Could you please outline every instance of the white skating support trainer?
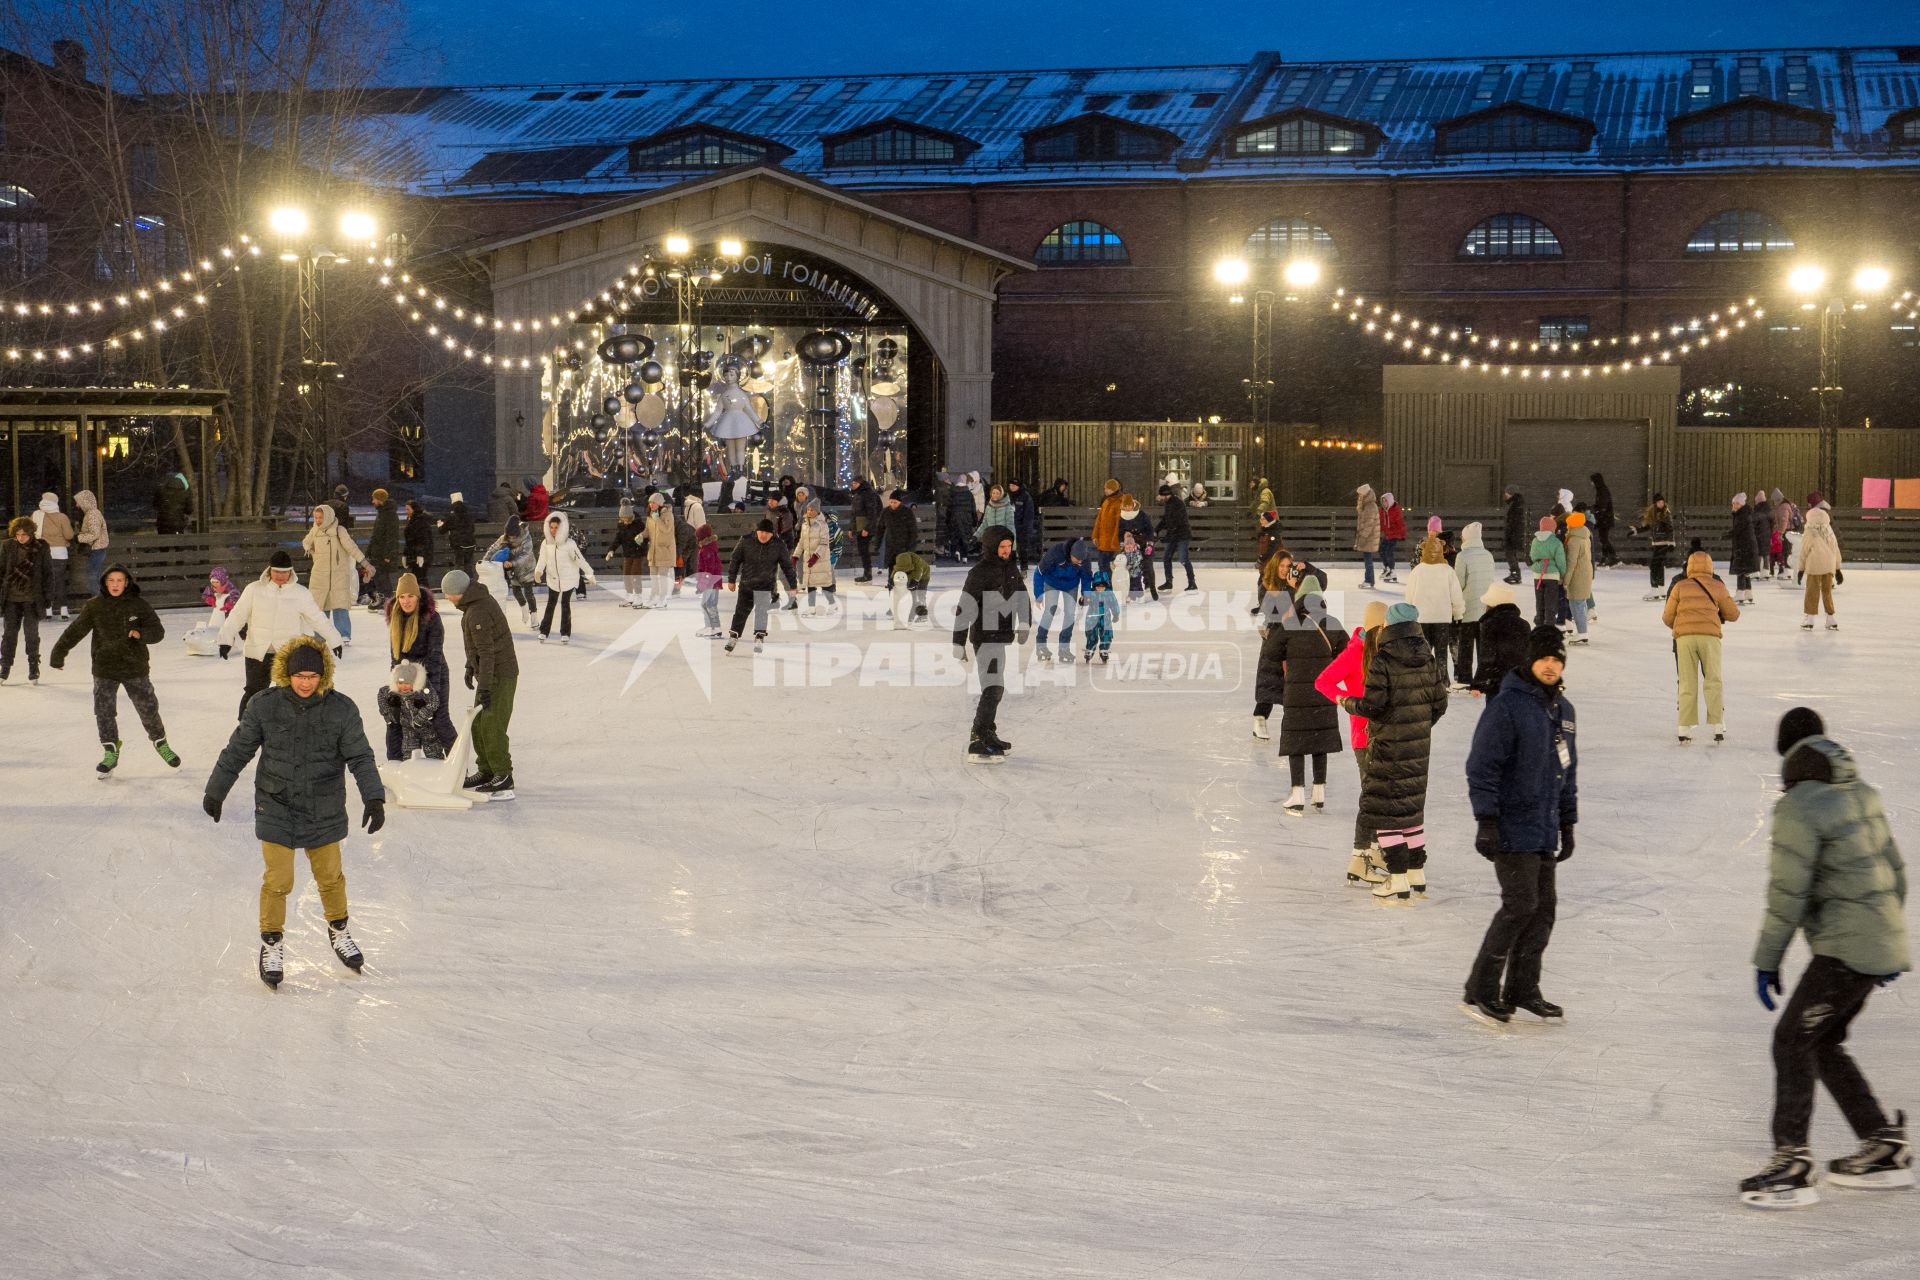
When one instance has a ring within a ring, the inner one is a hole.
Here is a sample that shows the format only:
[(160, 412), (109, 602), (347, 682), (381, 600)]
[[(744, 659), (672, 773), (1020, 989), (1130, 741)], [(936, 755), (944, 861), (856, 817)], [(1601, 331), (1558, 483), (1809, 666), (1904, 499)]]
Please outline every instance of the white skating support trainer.
[(1268, 730), (1267, 717), (1255, 715), (1253, 719), (1253, 727), (1252, 732), (1255, 739), (1266, 741), (1271, 740), (1271, 736)]

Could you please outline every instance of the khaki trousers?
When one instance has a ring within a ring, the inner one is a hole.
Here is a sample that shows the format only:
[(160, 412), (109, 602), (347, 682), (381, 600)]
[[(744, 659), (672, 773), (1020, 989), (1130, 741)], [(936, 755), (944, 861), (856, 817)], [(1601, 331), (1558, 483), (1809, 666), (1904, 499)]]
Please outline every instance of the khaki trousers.
[[(278, 933), (284, 930), (287, 898), (293, 887), (295, 871), (295, 849), (285, 846), (262, 841), (265, 868), (259, 903), (259, 925), (261, 933)], [(348, 918), (345, 880), (341, 866), (341, 845), (336, 842), (307, 850), (312, 874), (320, 893), (325, 918), (331, 923)]]
[(1676, 638), (1678, 673), (1678, 726), (1689, 729), (1699, 723), (1697, 706), (1700, 683), (1704, 682), (1709, 725), (1724, 725), (1721, 662), (1721, 638), (1716, 636), (1690, 635)]
[(1816, 604), (1823, 604), (1825, 614), (1831, 618), (1835, 612), (1833, 597), (1833, 575), (1829, 574), (1809, 575), (1804, 576), (1803, 614), (1810, 616), (1816, 612)]

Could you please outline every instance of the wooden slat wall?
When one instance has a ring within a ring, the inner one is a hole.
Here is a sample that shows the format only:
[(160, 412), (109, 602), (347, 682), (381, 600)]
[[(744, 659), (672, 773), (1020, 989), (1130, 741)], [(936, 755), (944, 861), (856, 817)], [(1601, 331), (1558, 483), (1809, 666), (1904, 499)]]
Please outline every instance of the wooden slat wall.
[[(1111, 472), (1111, 457), (1114, 452), (1146, 450), (1156, 458), (1164, 451), (1173, 452), (1199, 435), (1208, 443), (1231, 443), (1240, 456), (1240, 493), (1235, 505), (1250, 507), (1255, 495), (1254, 483), (1263, 476), (1272, 482), (1277, 502), (1296, 501), (1311, 494), (1320, 459), (1299, 448), (1297, 440), (1322, 434), (1315, 424), (1281, 423), (1259, 433), (1258, 443), (1249, 423), (1196, 424), (1116, 421), (1104, 422), (1075, 421), (1007, 422), (994, 423), (991, 478), (1015, 474), (1015, 431), (1034, 432), (1039, 436), (1038, 474), (1030, 479), (1037, 488), (1045, 488), (1056, 478), (1068, 479), (1070, 496), (1083, 503), (1097, 498)], [(1137, 496), (1151, 502), (1152, 491)]]
[[(1780, 488), (1797, 503), (1817, 484), (1818, 438), (1814, 428), (1745, 429), (1681, 428), (1677, 433), (1674, 480), (1668, 499), (1683, 505), (1713, 506), (1725, 503), (1733, 493), (1751, 490), (1757, 483)], [(1861, 477), (1920, 478), (1920, 431), (1892, 429), (1840, 431), (1839, 467), (1840, 493), (1828, 499), (1850, 505), (1859, 500)]]

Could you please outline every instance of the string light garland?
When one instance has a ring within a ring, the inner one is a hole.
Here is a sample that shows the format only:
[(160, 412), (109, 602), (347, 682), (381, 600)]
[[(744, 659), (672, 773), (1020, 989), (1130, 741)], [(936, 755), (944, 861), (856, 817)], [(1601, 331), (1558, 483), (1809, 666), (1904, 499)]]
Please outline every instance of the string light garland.
[(240, 272), (242, 255), (236, 255), (236, 259), (209, 279), (203, 279), (201, 289), (190, 295), (177, 295), (179, 299), (166, 313), (101, 340), (74, 342), (41, 347), (9, 347), (0, 352), (0, 363), (17, 365), (63, 363), (110, 351), (126, 350), (149, 340), (156, 340), (180, 323), (203, 313), (210, 303), (208, 294), (223, 285), (228, 274)]
[(108, 315), (123, 315), (139, 309), (145, 303), (162, 309), (175, 299), (208, 286), (209, 281), (246, 257), (259, 257), (262, 249), (247, 235), (240, 235), (235, 245), (226, 245), (199, 261), (195, 267), (164, 275), (147, 285), (128, 290), (83, 299), (60, 301), (0, 301), (0, 315), (29, 319), (80, 319)]
[[(1428, 321), (1338, 289), (1329, 308), (1390, 348), (1459, 368), (1527, 379), (1591, 378), (1597, 369), (1601, 376), (1662, 364), (1730, 338), (1767, 314), (1752, 297), (1686, 323), (1619, 336), (1571, 342), (1528, 343), (1472, 333), (1458, 326)], [(1523, 345), (1530, 354), (1544, 348), (1554, 354), (1581, 351), (1627, 353), (1624, 358), (1596, 364), (1542, 365), (1487, 358), (1487, 354), (1519, 354)], [(1684, 335), (1684, 340), (1673, 344), (1670, 340)]]
[[(450, 331), (458, 325), (470, 326), (476, 335), (502, 333), (538, 333), (563, 330), (578, 322), (616, 323), (621, 308), (630, 301), (631, 288), (656, 269), (648, 262), (632, 264), (610, 284), (564, 311), (530, 319), (508, 319), (449, 299), (415, 281), (409, 273), (383, 274), (378, 283), (393, 290), (389, 298), (439, 346), (465, 359), (500, 368), (531, 369), (535, 361), (525, 357), (499, 357), (479, 349)], [(571, 349), (585, 351), (588, 345), (575, 339)]]

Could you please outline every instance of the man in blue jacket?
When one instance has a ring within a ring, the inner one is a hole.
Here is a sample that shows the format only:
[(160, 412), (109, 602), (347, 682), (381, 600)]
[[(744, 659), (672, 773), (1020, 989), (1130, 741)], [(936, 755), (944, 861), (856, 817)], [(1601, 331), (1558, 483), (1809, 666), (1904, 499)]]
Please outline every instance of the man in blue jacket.
[(1092, 585), (1092, 570), (1095, 551), (1090, 538), (1064, 540), (1048, 548), (1035, 571), (1033, 594), (1042, 599), (1043, 605), (1036, 633), (1036, 658), (1043, 662), (1053, 660), (1047, 649), (1048, 632), (1057, 607), (1064, 609), (1064, 619), (1059, 636), (1058, 655), (1062, 662), (1072, 661), (1070, 644), (1079, 605), (1085, 605)]
[(1471, 805), (1477, 823), (1476, 850), (1495, 864), (1503, 902), (1487, 931), (1466, 985), (1464, 1009), (1472, 1016), (1489, 1023), (1508, 1023), (1516, 1007), (1543, 1019), (1563, 1017), (1562, 1008), (1543, 999), (1539, 988), (1542, 960), (1556, 916), (1556, 865), (1572, 856), (1577, 815), (1576, 715), (1560, 684), (1567, 656), (1558, 627), (1542, 626), (1530, 633), (1525, 665), (1508, 673), (1477, 724), (1466, 770)]

